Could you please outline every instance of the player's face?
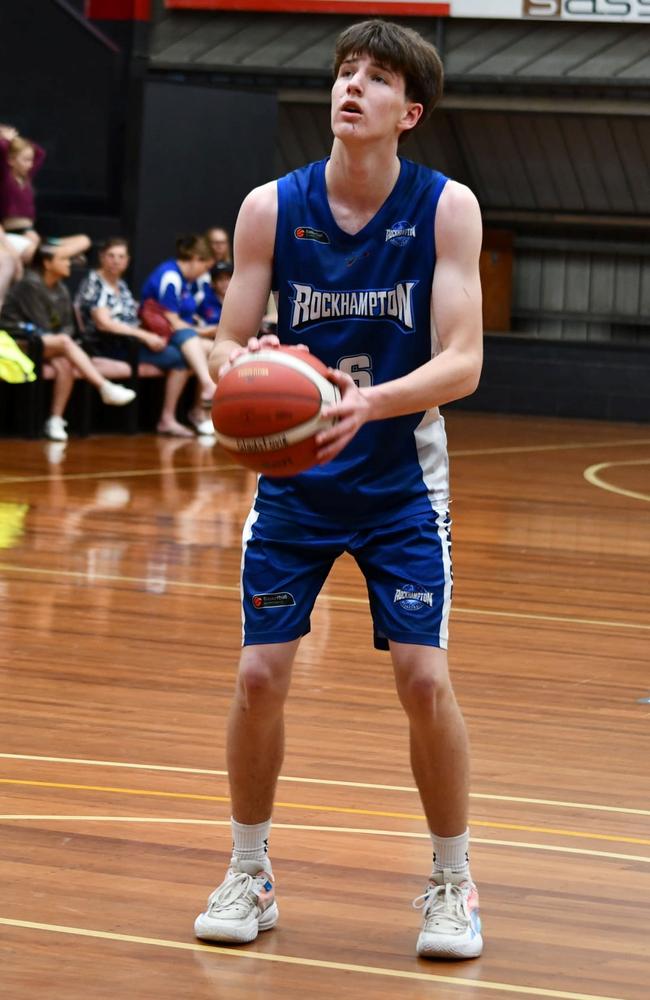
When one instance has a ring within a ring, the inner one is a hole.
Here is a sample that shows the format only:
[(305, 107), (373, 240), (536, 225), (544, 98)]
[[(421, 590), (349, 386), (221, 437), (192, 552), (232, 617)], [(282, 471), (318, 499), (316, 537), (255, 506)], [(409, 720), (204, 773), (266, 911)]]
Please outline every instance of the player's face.
[(368, 140), (386, 137), (394, 138), (417, 121), (422, 111), (422, 106), (408, 100), (405, 94), (405, 81), (400, 73), (379, 64), (369, 55), (348, 55), (342, 63), (332, 89), (331, 121), (333, 134), (341, 140)]

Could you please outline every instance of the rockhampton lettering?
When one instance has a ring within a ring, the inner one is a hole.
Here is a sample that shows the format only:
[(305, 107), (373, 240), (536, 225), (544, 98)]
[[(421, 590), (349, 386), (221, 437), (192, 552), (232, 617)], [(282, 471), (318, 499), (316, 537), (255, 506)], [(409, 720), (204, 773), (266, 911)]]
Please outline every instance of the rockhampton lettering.
[(417, 592), (406, 590), (397, 589), (394, 596), (394, 603), (406, 600), (411, 601), (416, 601), (427, 604), (431, 607), (433, 606), (433, 595), (429, 592)]
[(398, 282), (393, 288), (386, 289), (338, 291), (317, 289), (310, 285), (296, 282), (291, 282), (295, 294), (292, 300), (291, 329), (297, 330), (325, 321), (348, 318), (367, 319), (388, 319), (397, 323), (406, 331), (414, 330), (413, 311), (413, 290), (417, 281)]

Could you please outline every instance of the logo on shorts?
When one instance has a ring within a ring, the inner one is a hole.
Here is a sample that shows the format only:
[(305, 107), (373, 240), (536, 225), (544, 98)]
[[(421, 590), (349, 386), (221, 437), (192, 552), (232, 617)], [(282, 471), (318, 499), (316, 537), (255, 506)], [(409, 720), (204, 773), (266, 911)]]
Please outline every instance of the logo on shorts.
[(415, 238), (416, 234), (416, 227), (411, 225), (406, 221), (398, 221), (390, 228), (386, 229), (386, 234), (385, 241), (397, 246), (403, 246), (407, 244), (410, 239)]
[(425, 605), (433, 607), (433, 593), (422, 590), (411, 584), (405, 584), (400, 588), (396, 589), (394, 597), (394, 603), (397, 603), (403, 611), (410, 613), (416, 613), (422, 610)]
[(253, 596), (252, 601), (253, 607), (256, 609), (295, 606), (295, 601), (293, 595), (288, 592), (279, 592), (268, 594), (257, 594)]
[(294, 235), (297, 240), (306, 240), (318, 242), (324, 244), (330, 244), (329, 236), (324, 231), (315, 229), (307, 226), (299, 226), (294, 231)]

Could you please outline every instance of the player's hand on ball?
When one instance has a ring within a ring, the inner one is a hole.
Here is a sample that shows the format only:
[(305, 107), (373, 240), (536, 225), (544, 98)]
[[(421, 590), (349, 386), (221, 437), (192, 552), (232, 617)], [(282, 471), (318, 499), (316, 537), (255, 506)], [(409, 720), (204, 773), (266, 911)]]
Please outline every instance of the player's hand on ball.
[(317, 463), (323, 465), (330, 461), (340, 453), (370, 416), (370, 405), (363, 391), (359, 388), (350, 375), (337, 369), (329, 369), (328, 377), (341, 391), (341, 400), (337, 405), (325, 407), (322, 414), (324, 418), (336, 418), (336, 423), (330, 428), (319, 433), (316, 438), (317, 452)]

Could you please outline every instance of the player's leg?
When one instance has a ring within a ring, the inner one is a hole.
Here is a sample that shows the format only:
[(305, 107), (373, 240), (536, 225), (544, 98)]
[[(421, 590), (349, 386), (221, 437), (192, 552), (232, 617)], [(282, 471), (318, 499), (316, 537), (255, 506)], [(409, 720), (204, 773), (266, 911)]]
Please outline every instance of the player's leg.
[(465, 726), (449, 677), (446, 651), (439, 648), (391, 642), (390, 647), (398, 695), (408, 718), (411, 765), (430, 829), (443, 837), (454, 837), (466, 831), (467, 823), (469, 780), (469, 748)]
[(232, 816), (240, 825), (258, 825), (270, 819), (277, 781), (284, 755), (284, 706), (289, 689), (292, 665), (299, 643), (297, 639), (286, 643), (247, 646), (242, 650), (234, 698), (231, 706), (228, 723), (227, 762), (231, 792)]
[(482, 950), (477, 892), (469, 874), (468, 834), (469, 750), (464, 722), (451, 685), (446, 654), (448, 620), (452, 588), (450, 520), (446, 511), (440, 510), (365, 533), (360, 549), (354, 553), (367, 579), (377, 648), (390, 648), (398, 694), (408, 719), (412, 769), (427, 819), (434, 850), (433, 870), (425, 894), (415, 902), (424, 910), (424, 925), (417, 944), (418, 953), (427, 957), (463, 958), (476, 957)]
[(334, 559), (343, 547), (333, 548), (327, 537), (295, 523), (252, 512), (244, 528), (242, 570), (244, 644), (228, 726), (227, 756), (232, 805), (233, 856), (224, 881), (210, 896), (207, 909), (195, 921), (195, 934), (205, 940), (239, 942), (253, 941), (260, 931), (272, 928), (278, 920), (273, 874), (268, 849), (274, 794), (284, 754), (284, 707), (289, 688), (292, 666), (301, 636), (309, 632), (311, 610)]

